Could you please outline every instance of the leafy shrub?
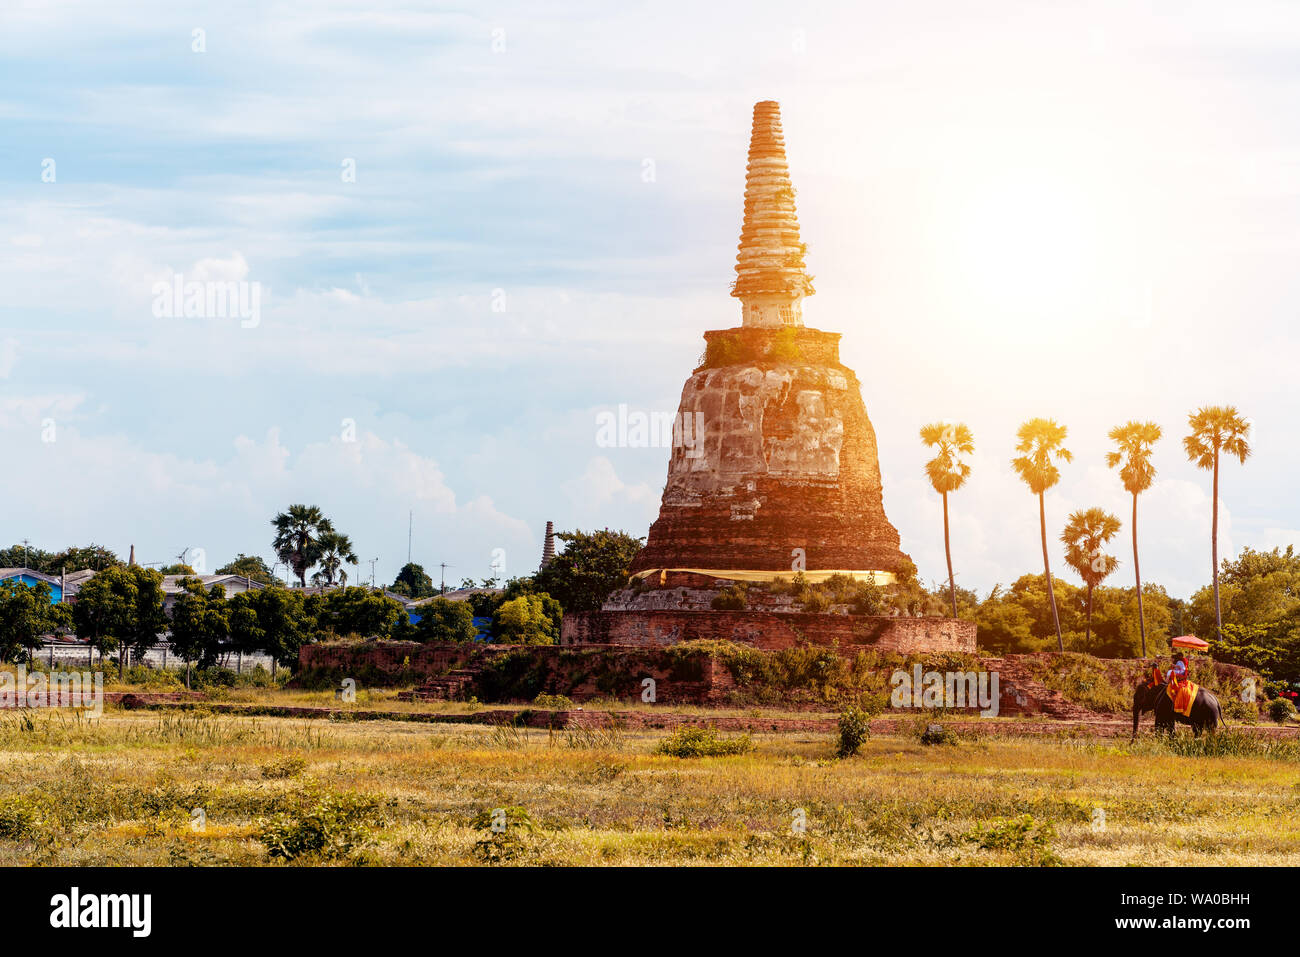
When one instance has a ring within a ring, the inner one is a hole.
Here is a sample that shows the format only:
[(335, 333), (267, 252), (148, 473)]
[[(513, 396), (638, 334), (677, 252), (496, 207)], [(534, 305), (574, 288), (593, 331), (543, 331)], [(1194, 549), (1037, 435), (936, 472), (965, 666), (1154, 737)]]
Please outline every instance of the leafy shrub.
[(302, 758), (295, 755), (291, 755), (262, 764), (260, 770), (262, 777), (267, 779), (276, 780), (293, 777), (302, 772), (306, 766), (306, 761)]
[(233, 669), (222, 667), (213, 667), (194, 671), (192, 679), (193, 686), (197, 690), (203, 690), (209, 688), (235, 688), (238, 682), (238, 675)]
[(1271, 720), (1280, 724), (1285, 723), (1296, 716), (1297, 712), (1295, 705), (1290, 699), (1278, 697), (1269, 703), (1268, 713)]
[(1012, 852), (1021, 863), (1043, 866), (1050, 866), (1062, 863), (1052, 850), (1051, 843), (1055, 836), (1055, 829), (1050, 821), (1038, 823), (1029, 813), (1015, 818), (998, 818), (984, 828), (976, 828), (966, 834), (965, 838), (986, 850)]
[(558, 710), (572, 710), (575, 706), (574, 701), (567, 696), (562, 694), (556, 695), (543, 693), (537, 695), (533, 702), (537, 707)]
[(744, 610), (747, 606), (747, 586), (743, 583), (736, 583), (725, 587), (711, 600), (711, 607), (716, 610)]
[(281, 673), (287, 674), (287, 669), (280, 669), (275, 677), (262, 665), (259, 663), (252, 668), (236, 675), (236, 684), (241, 687), (264, 688), (273, 688), (283, 685), (284, 681), (281, 677)]
[(920, 743), (927, 746), (938, 745), (950, 745), (955, 746), (959, 744), (959, 739), (955, 732), (949, 729), (945, 729), (941, 724), (928, 724), (920, 736)]
[(529, 843), (528, 839), (540, 829), (527, 810), (521, 806), (509, 806), (480, 812), (471, 820), (471, 826), (485, 835), (474, 844), (475, 853), (482, 862), (492, 864), (515, 859), (526, 851)]
[(0, 802), (0, 838), (15, 840), (24, 838), (35, 832), (41, 822), (41, 816), (36, 805), (26, 798), (20, 796), (6, 798)]
[(123, 677), (124, 683), (150, 690), (173, 690), (183, 688), (183, 673), (170, 670), (148, 667), (137, 664), (127, 668)]
[(825, 591), (813, 589), (810, 589), (804, 598), (802, 603), (803, 611), (810, 613), (821, 613), (827, 611), (830, 607), (832, 603), (832, 598)]
[(714, 727), (682, 727), (669, 736), (655, 749), (655, 753), (673, 757), (688, 758), (711, 756), (723, 756), (744, 754), (754, 750), (754, 745), (749, 734), (728, 738), (721, 737)]
[(848, 603), (853, 614), (862, 615), (879, 615), (884, 614), (888, 607), (888, 600), (884, 589), (876, 583), (874, 574), (865, 581), (854, 582), (854, 588)]
[(378, 803), (375, 799), (356, 795), (333, 796), (328, 794), (300, 811), (283, 813), (258, 822), (256, 838), (266, 846), (269, 858), (289, 861), (312, 855), (328, 858), (345, 857), (356, 847), (370, 839), (373, 825), (378, 822)]
[(839, 739), (837, 755), (842, 758), (848, 757), (858, 752), (863, 744), (870, 736), (870, 723), (869, 715), (856, 705), (851, 705), (842, 712), (839, 719)]

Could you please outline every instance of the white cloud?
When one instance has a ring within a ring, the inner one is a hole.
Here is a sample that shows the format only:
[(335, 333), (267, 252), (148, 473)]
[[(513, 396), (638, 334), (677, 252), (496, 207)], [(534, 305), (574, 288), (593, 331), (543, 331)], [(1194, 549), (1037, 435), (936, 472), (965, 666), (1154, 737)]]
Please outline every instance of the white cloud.
[(630, 484), (620, 479), (612, 462), (606, 456), (594, 456), (589, 460), (583, 473), (563, 485), (576, 511), (589, 516), (586, 523), (593, 524), (598, 522), (596, 509), (614, 504), (630, 504), (646, 509), (652, 518), (659, 502), (659, 494), (646, 483)]
[(361, 430), (355, 443), (334, 439), (309, 443), (296, 451), (285, 447), (275, 427), (259, 439), (238, 435), (226, 456), (195, 459), (149, 450), (122, 435), (89, 436), (72, 425), (61, 425), (55, 443), (42, 444), (31, 422), (52, 409), (75, 410), (78, 397), (40, 397), (0, 402), (0, 442), (22, 451), (23, 477), (51, 505), (34, 528), (28, 505), (17, 495), (0, 501), (0, 521), (13, 534), (44, 542), (46, 547), (98, 541), (123, 552), (134, 543), (142, 561), (166, 558), (184, 544), (205, 548), (210, 561), (223, 562), (240, 551), (269, 555), (270, 519), (275, 512), (294, 502), (317, 503), (352, 539), (369, 575), (368, 559), (378, 556), (377, 579), (391, 580), (406, 559), (408, 509), (414, 513), (415, 560), (429, 566), (450, 558), (470, 577), (488, 577), (494, 547), (522, 557), (540, 548), (531, 524), (501, 511), (485, 494), (459, 505), (437, 462), (395, 442)]

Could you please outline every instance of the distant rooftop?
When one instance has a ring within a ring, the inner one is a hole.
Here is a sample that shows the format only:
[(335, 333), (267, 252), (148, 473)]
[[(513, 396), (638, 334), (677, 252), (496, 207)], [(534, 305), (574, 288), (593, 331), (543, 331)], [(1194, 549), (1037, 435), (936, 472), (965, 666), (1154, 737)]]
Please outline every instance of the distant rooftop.
[(56, 576), (52, 576), (27, 567), (0, 568), (0, 580), (4, 580), (19, 577), (26, 576), (54, 585), (60, 584), (60, 579)]
[(446, 592), (408, 602), (413, 606), (418, 606), (426, 604), (436, 598), (443, 598), (453, 601), (464, 601), (474, 594), (485, 594), (494, 595), (503, 593), (503, 588), (472, 587), (449, 590)]

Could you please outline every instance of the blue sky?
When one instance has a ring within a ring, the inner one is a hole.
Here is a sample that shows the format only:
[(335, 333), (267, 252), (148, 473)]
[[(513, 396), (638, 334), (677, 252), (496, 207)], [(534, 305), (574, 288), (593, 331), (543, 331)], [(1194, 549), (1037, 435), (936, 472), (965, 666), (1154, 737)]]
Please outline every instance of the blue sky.
[[(1255, 457), (1224, 470), (1223, 552), (1298, 542), (1295, 319), (1300, 287), (1300, 11), (1280, 4), (960, 4), (690, 4), (134, 3), (129, 17), (100, 3), (13, 2), (0, 9), (0, 432), (7, 453), (0, 539), (55, 547), (94, 540), (153, 562), (199, 546), (213, 569), (240, 551), (269, 555), (269, 518), (292, 501), (319, 503), (388, 582), (406, 558), (408, 510), (415, 512), (414, 557), (428, 568), (448, 561), (450, 578), (487, 576), (495, 549), (504, 549), (508, 575), (536, 567), (543, 525), (646, 531), (665, 478), (667, 450), (598, 448), (596, 414), (615, 407), (671, 412), (708, 329), (738, 324), (738, 306), (727, 294), (740, 222), (749, 115), (756, 99), (779, 99), (816, 294), (805, 307), (808, 324), (838, 331), (879, 436), (886, 509), (927, 580), (943, 574), (939, 505), (924, 483), (917, 429), (928, 420), (963, 419), (976, 431), (975, 477), (954, 501), (954, 558), (961, 582), (984, 591), (1038, 566), (1036, 506), (1008, 468), (1017, 423), (1038, 414), (1066, 422), (1077, 459), (1047, 502), (1056, 529), (1071, 509), (1101, 504), (1128, 519), (1125, 495), (1103, 461), (1108, 427), (1136, 416), (1161, 422), (1160, 481), (1144, 501), (1143, 574), (1184, 596), (1208, 578), (1209, 484), (1178, 452), (1187, 412), (1202, 403), (1235, 403), (1254, 422)], [(174, 274), (260, 284), (262, 320), (156, 318), (150, 309), (153, 283)]]

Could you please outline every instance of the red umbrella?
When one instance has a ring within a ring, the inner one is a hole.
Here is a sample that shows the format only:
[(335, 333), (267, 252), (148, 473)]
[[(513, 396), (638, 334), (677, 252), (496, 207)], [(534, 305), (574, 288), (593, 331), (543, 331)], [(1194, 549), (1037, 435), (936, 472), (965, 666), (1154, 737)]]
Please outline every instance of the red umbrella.
[(1191, 649), (1201, 651), (1205, 651), (1209, 649), (1209, 643), (1193, 635), (1185, 635), (1173, 638), (1171, 643), (1173, 647)]

